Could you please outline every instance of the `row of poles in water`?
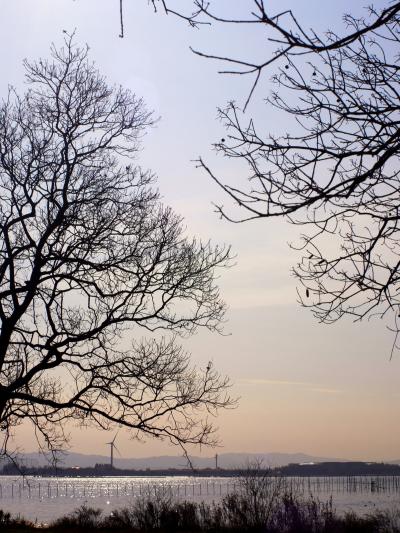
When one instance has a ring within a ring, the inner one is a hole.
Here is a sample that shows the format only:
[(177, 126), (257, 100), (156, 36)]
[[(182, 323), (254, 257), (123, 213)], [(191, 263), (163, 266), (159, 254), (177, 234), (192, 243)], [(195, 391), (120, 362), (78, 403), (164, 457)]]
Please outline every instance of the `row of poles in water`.
[[(179, 497), (191, 497), (222, 496), (232, 492), (243, 490), (245, 484), (238, 479), (233, 481), (205, 481), (199, 482), (170, 484), (162, 483), (157, 484), (147, 483), (118, 482), (108, 483), (73, 482), (65, 483), (59, 480), (55, 482), (17, 481), (4, 484), (0, 483), (0, 499), (9, 498), (34, 498), (38, 499), (63, 497), (70, 498), (85, 498), (134, 496), (132, 497), (157, 495), (160, 491)], [(293, 492), (326, 493), (330, 494), (351, 492), (370, 493), (381, 492), (385, 493), (400, 492), (400, 476), (379, 476), (375, 477), (360, 476), (356, 477), (322, 477), (271, 478), (265, 481), (265, 487), (268, 491), (268, 483), (273, 489), (274, 483), (279, 484), (281, 489)]]
[(197, 496), (208, 495), (221, 496), (237, 489), (238, 485), (234, 483), (229, 484), (212, 482), (204, 484), (179, 484), (175, 485), (157, 484), (151, 484), (115, 483), (111, 484), (97, 483), (93, 484), (87, 483), (80, 484), (56, 482), (58, 483), (47, 482), (34, 484), (21, 482), (12, 483), (4, 485), (0, 484), (0, 499), (7, 498), (39, 498), (37, 499), (62, 497), (75, 498), (82, 498), (133, 496), (149, 496), (156, 495), (160, 490), (175, 496)]

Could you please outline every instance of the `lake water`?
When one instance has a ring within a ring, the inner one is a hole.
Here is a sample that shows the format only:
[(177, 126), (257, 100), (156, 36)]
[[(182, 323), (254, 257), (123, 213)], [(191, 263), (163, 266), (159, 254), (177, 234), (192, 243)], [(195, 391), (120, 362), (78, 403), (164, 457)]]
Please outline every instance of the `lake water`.
[[(204, 501), (208, 502), (217, 501), (227, 494), (239, 489), (239, 478), (186, 477), (180, 476), (151, 477), (45, 478), (0, 476), (0, 508), (4, 510), (40, 523), (46, 523), (70, 512), (84, 504), (102, 509), (105, 514), (110, 513), (113, 509), (128, 506), (137, 498), (155, 494), (160, 490), (166, 490), (179, 500)], [(400, 507), (400, 477), (382, 477), (322, 478), (289, 478), (285, 481), (295, 492), (306, 495), (311, 493), (322, 501), (326, 501), (332, 496), (334, 506), (340, 512), (351, 510), (361, 514), (377, 509)]]

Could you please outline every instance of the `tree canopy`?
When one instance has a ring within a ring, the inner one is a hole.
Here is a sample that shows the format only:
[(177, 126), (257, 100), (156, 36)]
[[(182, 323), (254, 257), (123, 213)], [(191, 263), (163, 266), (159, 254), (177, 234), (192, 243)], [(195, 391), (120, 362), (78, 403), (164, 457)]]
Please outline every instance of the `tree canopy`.
[(25, 61), (27, 92), (20, 97), (12, 88), (0, 107), (0, 423), (6, 442), (15, 427), (26, 419), (34, 423), (37, 433), (51, 449), (64, 444), (66, 420), (107, 429), (112, 425), (128, 428), (132, 433), (167, 438), (178, 444), (215, 442), (209, 416), (219, 408), (233, 405), (227, 392), (228, 380), (217, 373), (210, 362), (204, 369), (194, 367), (176, 338), (190, 334), (199, 327), (218, 330), (225, 311), (215, 280), (215, 270), (229, 264), (229, 250), (188, 238), (177, 215), (162, 203), (154, 186), (155, 176), (133, 163), (144, 133), (155, 122), (143, 101), (128, 90), (110, 86), (88, 59), (88, 49), (74, 46), (73, 37), (66, 35), (63, 48), (52, 46), (50, 60)]

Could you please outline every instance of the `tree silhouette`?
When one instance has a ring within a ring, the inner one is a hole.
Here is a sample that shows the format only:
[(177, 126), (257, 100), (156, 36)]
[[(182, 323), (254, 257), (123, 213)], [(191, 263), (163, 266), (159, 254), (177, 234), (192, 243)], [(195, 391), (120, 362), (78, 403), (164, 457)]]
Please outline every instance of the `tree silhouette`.
[[(226, 62), (230, 67), (219, 72), (223, 74), (244, 75), (250, 75), (254, 78), (244, 108), (245, 110), (263, 72), (267, 71), (271, 65), (280, 61), (289, 59), (294, 60), (308, 56), (337, 50), (355, 43), (362, 37), (369, 36), (380, 29), (397, 23), (400, 12), (400, 1), (388, 0), (385, 7), (379, 10), (371, 6), (367, 8), (368, 17), (357, 18), (350, 14), (345, 14), (343, 18), (348, 30), (344, 35), (339, 35), (332, 31), (322, 33), (308, 28), (305, 24), (301, 23), (297, 13), (290, 9), (271, 14), (270, 6), (263, 0), (247, 0), (248, 16), (235, 18), (230, 9), (225, 13), (219, 9), (218, 2), (210, 0), (192, 0), (184, 11), (171, 0), (150, 0), (150, 4), (155, 12), (179, 17), (194, 27), (198, 28), (203, 25), (224, 24), (239, 26), (259, 27), (265, 34), (265, 41), (273, 44), (272, 51), (268, 51), (262, 61), (256, 62), (251, 58), (247, 60), (207, 53), (200, 50), (191, 50), (196, 54), (205, 58)], [(120, 0), (121, 30), (120, 36), (123, 37), (123, 0)], [(244, 3), (243, 9), (247, 7)]]
[[(302, 241), (296, 246), (303, 256), (293, 271), (304, 287), (299, 290), (300, 302), (311, 308), (321, 322), (332, 322), (347, 314), (359, 319), (375, 315), (393, 314), (397, 333), (397, 319), (400, 314), (399, 280), (400, 254), (399, 213), (399, 108), (400, 81), (398, 64), (400, 37), (400, 2), (388, 1), (382, 9), (368, 8), (363, 18), (345, 14), (346, 33), (342, 35), (329, 31), (323, 34), (307, 28), (292, 10), (272, 14), (267, 2), (253, 0), (248, 18), (235, 19), (228, 13), (220, 14), (217, 2), (194, 0), (192, 13), (182, 14), (192, 24), (215, 23), (257, 26), (265, 30), (266, 40), (276, 45), (261, 62), (196, 52), (200, 56), (225, 62), (228, 66), (222, 73), (254, 76), (244, 108), (248, 105), (262, 73), (275, 69), (272, 80), (276, 87), (265, 103), (290, 119), (291, 129), (285, 134), (274, 133), (269, 123), (267, 130), (256, 118), (249, 120), (235, 102), (218, 111), (227, 133), (215, 146), (218, 153), (237, 162), (246, 162), (248, 171), (243, 181), (231, 183), (215, 173), (203, 158), (198, 163), (224, 191), (231, 201), (230, 206), (216, 206), (221, 216), (235, 222), (257, 219), (283, 217), (302, 228)], [(153, 0), (153, 8), (174, 14), (171, 1)]]
[(132, 163), (144, 133), (154, 121), (143, 102), (128, 90), (109, 86), (88, 58), (88, 50), (74, 46), (72, 37), (66, 35), (64, 47), (51, 49), (51, 59), (25, 63), (28, 91), (20, 97), (12, 88), (0, 108), (0, 421), (5, 446), (13, 428), (26, 419), (32, 421), (40, 437), (53, 450), (64, 443), (66, 420), (107, 429), (114, 424), (130, 429), (136, 434), (165, 437), (178, 444), (214, 442), (213, 427), (207, 415), (233, 404), (227, 393), (228, 380), (218, 374), (210, 363), (204, 370), (191, 367), (188, 356), (175, 340), (177, 336), (190, 334), (198, 327), (218, 330), (225, 308), (215, 284), (215, 268), (228, 265), (230, 251), (186, 238), (179, 216), (160, 203), (158, 192), (152, 187), (155, 177)]

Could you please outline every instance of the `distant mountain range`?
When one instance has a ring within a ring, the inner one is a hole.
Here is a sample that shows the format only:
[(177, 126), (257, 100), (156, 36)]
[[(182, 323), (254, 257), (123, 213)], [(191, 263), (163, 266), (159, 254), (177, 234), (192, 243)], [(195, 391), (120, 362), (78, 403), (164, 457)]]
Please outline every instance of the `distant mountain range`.
[[(296, 453), (292, 454), (284, 453), (222, 453), (218, 455), (218, 466), (222, 468), (244, 468), (248, 465), (261, 460), (262, 465), (268, 467), (285, 466), (291, 463), (308, 463), (334, 461), (343, 462), (349, 462), (345, 459), (329, 458), (309, 455), (302, 453)], [(181, 456), (160, 456), (140, 458), (121, 458), (117, 456), (113, 458), (115, 467), (141, 470), (146, 469), (155, 469), (184, 468), (188, 466), (187, 460)], [(99, 455), (89, 455), (71, 452), (66, 452), (60, 460), (59, 466), (70, 467), (92, 467), (96, 464), (108, 464), (110, 460), (109, 456)], [(48, 464), (48, 458), (38, 453), (27, 453), (20, 456), (23, 463), (27, 466), (32, 466), (36, 467)], [(195, 468), (215, 468), (215, 456), (205, 457), (191, 456), (190, 458), (192, 463)]]

